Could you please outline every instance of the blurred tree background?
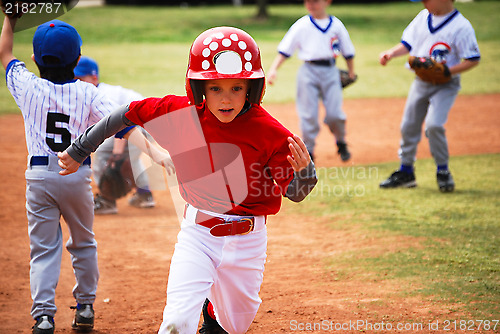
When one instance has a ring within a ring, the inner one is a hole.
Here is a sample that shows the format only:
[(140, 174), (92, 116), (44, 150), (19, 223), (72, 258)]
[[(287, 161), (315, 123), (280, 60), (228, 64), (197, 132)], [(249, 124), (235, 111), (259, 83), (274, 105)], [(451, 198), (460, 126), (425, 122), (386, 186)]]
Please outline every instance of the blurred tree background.
[[(260, 19), (266, 19), (268, 16), (267, 6), (271, 4), (299, 4), (303, 3), (303, 0), (287, 0), (289, 1), (281, 0), (209, 0), (211, 1), (203, 0), (105, 0), (106, 4), (111, 5), (153, 5), (157, 6), (161, 5), (166, 6), (181, 6), (185, 7), (192, 6), (221, 5), (225, 4), (237, 6), (247, 5), (251, 5), (255, 4), (257, 6), (256, 17)], [(380, 3), (384, 2), (407, 1), (405, 0), (334, 0), (335, 3)]]

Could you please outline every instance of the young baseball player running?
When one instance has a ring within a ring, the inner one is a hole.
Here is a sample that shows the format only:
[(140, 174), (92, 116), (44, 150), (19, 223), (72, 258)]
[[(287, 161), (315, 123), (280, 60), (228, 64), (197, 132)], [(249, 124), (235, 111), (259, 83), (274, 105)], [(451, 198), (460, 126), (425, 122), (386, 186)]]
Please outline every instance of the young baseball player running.
[[(437, 166), (437, 183), (441, 192), (450, 192), (454, 190), (455, 184), (448, 167), (449, 158), (448, 147), (444, 125), (447, 120), (449, 112), (460, 89), (460, 73), (461, 73), (479, 64), (480, 54), (474, 30), (470, 23), (453, 5), (453, 0), (423, 0), (424, 9), (416, 16), (403, 32), (401, 43), (380, 54), (380, 63), (385, 66), (392, 58), (408, 54), (418, 57), (429, 57), (437, 62), (446, 64), (451, 75), (451, 80), (443, 84), (435, 84), (422, 80), (417, 76), (411, 85), (403, 115), (401, 126), (402, 136), (399, 153), (402, 167), (380, 184), (380, 188), (413, 187), (417, 185), (413, 167), (416, 157), (417, 146), (421, 138), (422, 123), (425, 122), (425, 133), (429, 141), (430, 150)], [(410, 0), (416, 2), (421, 0)]]
[[(314, 165), (302, 140), (291, 133), (260, 106), (265, 84), (259, 49), (252, 37), (240, 29), (229, 27), (219, 27), (205, 31), (196, 38), (191, 47), (186, 82), (187, 96), (168, 95), (162, 98), (149, 98), (119, 109), (80, 137), (64, 152), (59, 155), (64, 174), (74, 172), (83, 160), (106, 138), (126, 126), (135, 124), (145, 126), (152, 136), (169, 151), (176, 168), (180, 191), (187, 204), (171, 263), (167, 291), (167, 300), (159, 333), (196, 333), (201, 309), (205, 318), (199, 333), (245, 333), (252, 322), (260, 305), (259, 290), (262, 283), (267, 244), (266, 216), (278, 213), (282, 195), (296, 202), (304, 199), (317, 182)], [(156, 127), (158, 132), (149, 131)]]
[(346, 143), (346, 116), (342, 109), (342, 91), (339, 70), (336, 66), (336, 59), (340, 54), (345, 58), (350, 78), (354, 79), (356, 75), (354, 71), (354, 60), (355, 50), (345, 26), (338, 18), (327, 14), (327, 7), (331, 4), (331, 0), (304, 0), (304, 4), (309, 14), (296, 21), (287, 32), (278, 47), (278, 54), (271, 65), (268, 75), (268, 81), (271, 85), (275, 82), (278, 68), (298, 49), (298, 58), (304, 61), (297, 74), (297, 89), (296, 102), (303, 138), (310, 155), (314, 158), (315, 141), (320, 129), (318, 119), (319, 98), (323, 101), (326, 112), (324, 121), (336, 139), (337, 147), (342, 161), (348, 161), (351, 156)]
[(54, 316), (56, 312), (55, 291), (59, 278), (63, 240), (60, 220), (61, 214), (68, 226), (70, 236), (65, 248), (70, 252), (76, 281), (73, 292), (77, 305), (73, 325), (74, 329), (92, 329), (94, 324), (94, 303), (99, 275), (97, 261), (97, 247), (93, 231), (93, 198), (90, 183), (90, 159), (84, 160), (82, 166), (70, 177), (61, 177), (56, 154), (66, 149), (74, 139), (90, 126), (115, 109), (117, 105), (100, 94), (95, 86), (74, 79), (73, 70), (80, 56), (81, 39), (74, 27), (57, 19), (40, 25), (35, 32), (33, 39), (33, 59), (39, 68), (40, 78), (28, 71), (24, 63), (16, 59), (13, 54), (14, 27), (17, 19), (5, 18), (0, 39), (0, 59), (6, 71), (7, 86), (22, 113), (24, 120), (28, 153), (28, 164), (26, 172), (26, 203), (30, 244), (30, 283), (33, 302), (31, 313), (36, 322), (33, 328), (33, 334), (50, 334), (54, 332)]
[[(92, 168), (95, 183), (99, 186), (99, 182), (109, 160), (116, 155), (120, 156), (125, 154), (130, 155), (130, 159), (133, 169), (136, 173), (137, 177), (134, 182), (137, 185), (135, 194), (129, 200), (129, 204), (139, 208), (151, 208), (155, 206), (155, 202), (152, 194), (149, 188), (149, 180), (143, 164), (140, 159), (141, 151), (133, 145), (127, 145), (127, 141), (123, 137), (123, 133), (112, 138), (108, 138), (99, 148), (93, 158)], [(82, 56), (79, 61), (74, 71), (76, 78), (93, 84), (98, 88), (100, 92), (110, 98), (119, 105), (127, 104), (135, 100), (142, 100), (144, 97), (139, 93), (129, 89), (119, 86), (111, 85), (101, 82), (99, 78), (99, 70), (98, 63), (90, 57)], [(108, 198), (103, 194), (97, 194), (94, 198), (94, 213), (99, 215), (112, 214), (116, 214), (118, 211), (115, 198)]]

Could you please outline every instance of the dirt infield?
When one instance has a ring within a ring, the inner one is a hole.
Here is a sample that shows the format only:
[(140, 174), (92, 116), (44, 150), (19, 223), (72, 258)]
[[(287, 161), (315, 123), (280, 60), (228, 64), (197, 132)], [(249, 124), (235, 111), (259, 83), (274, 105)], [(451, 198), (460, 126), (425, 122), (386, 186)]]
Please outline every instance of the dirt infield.
[[(263, 303), (248, 333), (290, 333), (314, 324), (346, 326), (344, 330), (326, 332), (351, 333), (359, 331), (347, 326), (360, 321), (376, 324), (382, 322), (394, 324), (407, 322), (428, 324), (430, 320), (447, 319), (454, 306), (415, 297), (402, 297), (401, 292), (408, 288), (399, 282), (391, 280), (379, 281), (372, 279), (361, 280), (338, 276), (324, 270), (324, 258), (338, 252), (369, 245), (375, 251), (393, 251), (419, 241), (403, 237), (366, 238), (361, 232), (340, 232), (327, 228), (328, 219), (295, 217), (284, 208), (280, 214), (269, 219), (269, 239), (268, 258), (261, 294)], [(118, 201), (119, 214), (112, 216), (96, 216), (95, 229), (99, 252), (100, 279), (96, 304), (96, 333), (105, 334), (144, 333), (156, 333), (161, 322), (169, 264), (179, 226), (168, 191), (154, 191), (157, 207), (153, 209), (138, 209), (128, 206), (125, 199)], [(29, 313), (31, 305), (29, 282), (29, 246), (25, 208), (25, 179), (26, 149), (22, 118), (18, 115), (0, 116), (0, 173), (5, 186), (0, 196), (1, 209), (0, 214), (0, 313), (2, 321), (0, 333), (31, 333), (32, 320)], [(399, 125), (405, 99), (345, 100), (344, 108), (348, 116), (348, 142), (354, 158), (347, 164), (342, 163), (336, 153), (335, 142), (325, 126), (321, 129), (316, 154), (317, 166), (341, 166), (393, 161), (396, 168), (399, 137)], [(473, 96), (459, 96), (450, 116), (447, 129), (451, 155), (458, 155), (500, 152), (500, 94)], [(71, 293), (74, 282), (69, 256), (65, 250), (57, 296), (56, 333), (73, 333), (70, 326), (73, 311), (68, 308), (74, 303)], [(294, 105), (265, 105), (272, 114), (293, 131), (299, 133)], [(424, 139), (419, 147), (418, 158), (430, 157), (427, 140)], [(63, 223), (63, 232), (67, 240), (67, 230)]]

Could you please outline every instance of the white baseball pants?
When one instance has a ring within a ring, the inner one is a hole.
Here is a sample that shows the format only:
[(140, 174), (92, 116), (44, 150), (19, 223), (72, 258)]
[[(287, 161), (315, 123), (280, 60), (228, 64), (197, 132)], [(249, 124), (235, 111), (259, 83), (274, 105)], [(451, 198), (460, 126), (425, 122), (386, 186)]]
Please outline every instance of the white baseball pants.
[[(254, 230), (248, 234), (222, 237), (215, 237), (211, 235), (208, 228), (195, 224), (195, 218), (198, 210), (192, 206), (188, 206), (178, 235), (178, 239), (171, 262), (167, 290), (167, 301), (163, 315), (163, 321), (159, 330), (159, 334), (175, 333), (184, 334), (196, 334), (203, 304), (207, 297), (212, 302), (219, 323), (228, 333), (233, 334), (245, 333), (251, 324), (261, 303), (259, 292), (262, 284), (267, 245), (267, 231), (264, 216), (256, 216)], [(211, 215), (225, 218), (237, 217), (202, 211)]]

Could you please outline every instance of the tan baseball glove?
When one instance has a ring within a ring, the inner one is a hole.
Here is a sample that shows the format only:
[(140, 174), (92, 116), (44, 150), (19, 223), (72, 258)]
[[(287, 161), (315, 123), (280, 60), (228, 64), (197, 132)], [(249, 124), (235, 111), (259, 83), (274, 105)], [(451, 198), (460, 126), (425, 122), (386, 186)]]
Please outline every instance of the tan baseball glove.
[(415, 72), (415, 74), (422, 80), (434, 84), (443, 84), (449, 82), (451, 79), (451, 74), (449, 69), (446, 64), (439, 63), (432, 59), (427, 57), (420, 57), (410, 56), (408, 61), (410, 66)]

